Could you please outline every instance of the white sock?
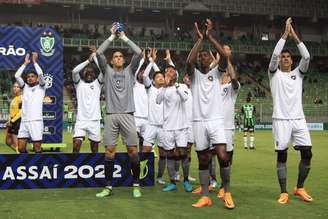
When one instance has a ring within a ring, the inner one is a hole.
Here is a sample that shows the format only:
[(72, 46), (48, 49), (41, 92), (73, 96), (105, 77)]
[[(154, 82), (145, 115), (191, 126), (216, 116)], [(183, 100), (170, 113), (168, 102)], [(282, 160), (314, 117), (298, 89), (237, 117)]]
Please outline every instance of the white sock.
[(250, 139), (250, 147), (253, 148), (254, 146), (254, 141), (255, 137), (253, 136), (251, 136)]
[(244, 147), (247, 148), (248, 146), (247, 142), (248, 138), (249, 137), (245, 136), (243, 137), (244, 141)]

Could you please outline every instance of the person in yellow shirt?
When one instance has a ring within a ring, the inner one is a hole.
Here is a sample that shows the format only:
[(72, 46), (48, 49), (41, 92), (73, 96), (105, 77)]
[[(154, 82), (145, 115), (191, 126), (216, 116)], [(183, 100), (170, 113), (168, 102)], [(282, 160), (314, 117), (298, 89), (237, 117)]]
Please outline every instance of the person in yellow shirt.
[(18, 153), (18, 142), (17, 138), (18, 132), (20, 126), (21, 118), (22, 98), (21, 89), (16, 81), (13, 85), (13, 93), (14, 97), (11, 102), (10, 105), (10, 118), (9, 120), (6, 124), (6, 131), (5, 138), (6, 144), (12, 148)]

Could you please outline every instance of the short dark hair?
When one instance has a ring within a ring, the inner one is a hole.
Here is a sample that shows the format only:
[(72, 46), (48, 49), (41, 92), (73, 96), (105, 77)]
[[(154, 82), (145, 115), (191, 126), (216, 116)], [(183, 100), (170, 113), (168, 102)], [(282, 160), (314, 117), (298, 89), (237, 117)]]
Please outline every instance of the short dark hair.
[(174, 68), (172, 69), (177, 70), (175, 66), (171, 65), (167, 65), (165, 69), (165, 73), (166, 72), (168, 68)]
[(202, 49), (198, 52), (201, 53), (206, 53), (210, 54), (209, 50), (205, 49)]
[(152, 79), (153, 77), (153, 81), (158, 74), (162, 74), (163, 78), (164, 76), (163, 72), (159, 71), (156, 71), (153, 75)]
[(26, 76), (29, 74), (33, 74), (38, 76), (37, 72), (33, 70), (30, 70), (26, 72)]
[(123, 56), (124, 58), (124, 53), (122, 51), (118, 50), (114, 50), (112, 53), (111, 58), (113, 58), (113, 56), (116, 52), (120, 52)]
[(249, 102), (251, 101), (251, 98), (249, 97), (247, 97), (246, 101)]
[(281, 55), (283, 53), (289, 53), (290, 56), (292, 56), (292, 52), (288, 49), (284, 49), (281, 51)]

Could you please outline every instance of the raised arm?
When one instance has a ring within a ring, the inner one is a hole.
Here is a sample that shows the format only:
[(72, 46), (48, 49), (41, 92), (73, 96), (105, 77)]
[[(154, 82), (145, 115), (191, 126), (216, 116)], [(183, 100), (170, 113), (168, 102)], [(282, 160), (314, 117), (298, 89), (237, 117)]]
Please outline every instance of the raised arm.
[(228, 58), (227, 73), (230, 75), (232, 86), (234, 90), (238, 90), (240, 86), (240, 85), (237, 79), (237, 75), (233, 66), (229, 57)]
[(298, 36), (294, 30), (292, 26), (291, 26), (290, 30), (290, 34), (292, 38), (293, 38), (296, 43), (302, 58), (301, 59), (299, 65), (299, 69), (301, 73), (306, 73), (308, 69), (310, 61), (310, 55), (306, 47), (302, 41), (300, 40)]
[(38, 80), (40, 85), (43, 86), (47, 83), (45, 81), (44, 78), (43, 71), (39, 65), (38, 65), (37, 61), (38, 57), (38, 53), (34, 52), (32, 52), (32, 61), (35, 69), (38, 76)]
[(79, 83), (80, 79), (81, 79), (80, 77), (80, 73), (90, 62), (88, 58), (87, 60), (81, 63), (75, 67), (72, 71), (72, 77), (73, 81), (75, 84)]
[(96, 52), (98, 53), (96, 54), (104, 54), (105, 52), (108, 48), (110, 44), (116, 37), (115, 33), (117, 28), (116, 27), (115, 25), (112, 25), (111, 30), (111, 36), (102, 43), (99, 47)]
[(111, 42), (116, 38), (115, 34), (116, 28), (114, 24), (111, 28), (111, 36), (102, 43), (96, 51), (98, 63), (99, 63), (99, 67), (103, 73), (106, 73), (108, 67), (107, 62), (107, 60), (104, 54), (104, 53), (108, 48)]
[(135, 72), (135, 80), (137, 80), (137, 77), (140, 70), (145, 61), (146, 56), (145, 51), (143, 48), (142, 52), (143, 56), (139, 62), (139, 64), (137, 70)]
[(103, 84), (104, 80), (104, 76), (100, 67), (99, 64), (98, 57), (97, 59), (96, 53), (94, 53), (93, 60), (94, 61), (96, 65), (99, 70), (99, 74), (97, 78), (98, 82), (101, 84)]
[(156, 72), (160, 71), (160, 69), (156, 63), (157, 55), (157, 50), (156, 48), (152, 48), (151, 51), (151, 57), (149, 59), (151, 63), (152, 61), (153, 66), (153, 70)]
[(139, 46), (138, 46), (126, 36), (124, 32), (123, 31), (119, 33), (119, 38), (130, 47), (134, 54), (131, 60), (130, 65), (133, 75), (135, 73), (138, 67), (139, 63), (142, 58), (142, 51)]
[(291, 25), (292, 19), (290, 18), (289, 17), (286, 21), (284, 34), (283, 34), (281, 38), (276, 45), (273, 52), (270, 62), (269, 67), (269, 71), (270, 73), (274, 73), (277, 71), (279, 64), (279, 57), (283, 49), (291, 29)]
[(223, 47), (214, 36), (214, 26), (213, 22), (209, 19), (206, 19), (206, 24), (205, 24), (207, 29), (206, 30), (206, 35), (209, 41), (213, 46), (219, 54), (221, 57), (221, 61), (223, 61), (223, 63), (226, 63), (226, 59), (227, 55), (224, 50)]
[(170, 50), (168, 49), (166, 49), (165, 52), (166, 55), (164, 59), (166, 61), (167, 65), (174, 66), (175, 67), (174, 63), (173, 62), (171, 57)]
[(146, 68), (144, 72), (143, 78), (143, 82), (146, 89), (150, 88), (150, 87), (152, 83), (151, 79), (149, 77), (150, 72), (153, 66), (153, 63), (149, 63)]
[(202, 46), (204, 37), (202, 33), (200, 31), (198, 27), (198, 24), (195, 22), (194, 24), (196, 33), (198, 38), (197, 39), (197, 40), (190, 52), (187, 58), (186, 64), (186, 68), (187, 74), (192, 75), (194, 74), (195, 69), (197, 61), (197, 57), (198, 53)]
[(23, 65), (16, 71), (15, 75), (15, 79), (21, 88), (23, 88), (25, 84), (24, 79), (23, 81), (22, 75), (24, 71), (24, 70), (26, 67), (30, 62), (29, 54), (28, 53), (25, 57)]
[(211, 64), (210, 65), (210, 69), (211, 69), (215, 68), (218, 64), (220, 60), (220, 55), (217, 51), (216, 56), (217, 57), (214, 56), (211, 50), (209, 50), (211, 56), (213, 60)]

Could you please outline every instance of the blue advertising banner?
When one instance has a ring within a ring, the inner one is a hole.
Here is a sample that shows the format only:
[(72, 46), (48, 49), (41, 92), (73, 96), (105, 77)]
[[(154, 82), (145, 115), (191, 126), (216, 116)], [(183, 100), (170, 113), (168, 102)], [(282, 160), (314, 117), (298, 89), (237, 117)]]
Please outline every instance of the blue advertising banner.
[[(105, 185), (104, 164), (104, 153), (98, 153), (63, 154), (0, 154), (0, 189), (25, 189), (48, 188), (97, 187), (102, 187)], [(129, 158), (127, 153), (116, 153), (113, 177), (113, 186), (132, 186), (133, 180), (132, 174), (130, 170), (130, 165)], [(154, 157), (153, 153), (140, 153), (140, 172), (141, 186), (154, 186)]]
[[(44, 121), (44, 130), (43, 143), (62, 143), (63, 109), (63, 84), (64, 80), (63, 67), (63, 45), (60, 36), (52, 28), (39, 28), (17, 27), (9, 26), (1, 27), (0, 25), (0, 70), (8, 70), (15, 71), (23, 64), (25, 55), (34, 51), (39, 54), (38, 62), (43, 70), (46, 82), (46, 95), (44, 99), (43, 113)], [(27, 70), (33, 69), (33, 65), (29, 64), (26, 69)]]

